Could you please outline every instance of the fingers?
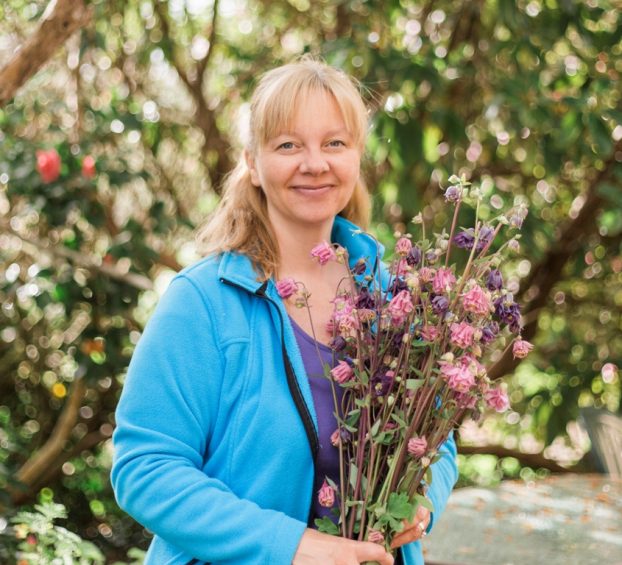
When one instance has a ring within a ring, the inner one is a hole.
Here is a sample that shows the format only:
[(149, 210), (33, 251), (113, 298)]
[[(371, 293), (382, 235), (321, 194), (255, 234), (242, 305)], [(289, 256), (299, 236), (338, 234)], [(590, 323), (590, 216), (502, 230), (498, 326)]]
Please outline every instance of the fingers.
[(376, 561), (381, 565), (393, 565), (394, 559), (391, 555), (384, 550), (383, 546), (369, 542), (357, 542), (357, 557), (360, 563), (368, 561)]
[(391, 547), (394, 549), (422, 538), (426, 535), (426, 531), (430, 521), (430, 512), (424, 507), (420, 506), (417, 511), (414, 521), (406, 524), (405, 530), (401, 532), (392, 539)]

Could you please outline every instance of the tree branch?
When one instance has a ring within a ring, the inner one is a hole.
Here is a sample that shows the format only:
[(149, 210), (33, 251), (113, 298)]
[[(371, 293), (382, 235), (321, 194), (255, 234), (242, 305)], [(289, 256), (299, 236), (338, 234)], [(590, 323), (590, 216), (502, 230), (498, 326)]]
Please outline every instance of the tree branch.
[(46, 63), (76, 30), (86, 25), (92, 17), (92, 9), (86, 7), (84, 0), (51, 0), (41, 18), (39, 27), (26, 43), (18, 49), (11, 61), (0, 70), (0, 107), (12, 99), (19, 88)]
[(38, 480), (39, 476), (46, 472), (51, 463), (61, 452), (77, 421), (79, 410), (86, 391), (86, 385), (83, 379), (78, 379), (74, 383), (69, 396), (66, 401), (60, 416), (50, 436), (43, 446), (31, 456), (19, 470), (16, 477), (18, 481), (29, 487)]

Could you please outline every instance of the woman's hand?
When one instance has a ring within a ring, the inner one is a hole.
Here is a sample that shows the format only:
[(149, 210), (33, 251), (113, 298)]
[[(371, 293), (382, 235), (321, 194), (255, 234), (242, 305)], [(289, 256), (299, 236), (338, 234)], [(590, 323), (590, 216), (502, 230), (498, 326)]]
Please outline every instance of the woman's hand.
[(374, 543), (354, 541), (318, 532), (312, 529), (307, 529), (302, 537), (293, 561), (292, 565), (357, 565), (369, 561), (375, 561), (382, 565), (393, 565), (394, 560), (392, 556), (386, 552), (383, 546)]
[(425, 507), (420, 505), (412, 522), (405, 522), (405, 529), (394, 537), (391, 543), (391, 548), (394, 549), (417, 540), (424, 536), (430, 521), (430, 511)]

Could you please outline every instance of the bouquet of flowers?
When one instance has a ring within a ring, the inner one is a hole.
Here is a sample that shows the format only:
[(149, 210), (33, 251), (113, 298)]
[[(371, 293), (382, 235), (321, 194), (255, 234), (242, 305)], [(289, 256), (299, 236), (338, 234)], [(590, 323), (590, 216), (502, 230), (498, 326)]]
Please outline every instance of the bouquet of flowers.
[[(333, 259), (343, 263), (347, 272), (335, 298), (331, 327), (333, 334), (332, 347), (341, 360), (325, 374), (332, 381), (338, 427), (330, 440), (340, 450), (340, 480), (338, 485), (327, 478), (319, 494), (321, 505), (334, 507), (335, 521), (327, 517), (316, 521), (319, 530), (344, 537), (381, 543), (390, 551), (391, 538), (404, 529), (404, 520), (412, 520), (420, 503), (432, 510), (424, 489), (432, 482), (431, 465), (440, 457), (439, 448), (465, 416), (478, 414), (487, 407), (503, 412), (509, 405), (506, 391), (489, 380), (484, 364), (490, 351), (512, 346), (514, 356), (525, 357), (533, 345), (520, 338), (521, 324), (519, 307), (505, 287), (499, 267), (506, 251), (518, 248), (519, 233), (502, 244), (495, 241), (503, 229), (519, 231), (527, 212), (520, 206), (487, 222), (480, 221), (481, 192), (464, 180), (452, 175), (444, 198), (455, 206), (450, 230), (428, 237), (420, 214), (413, 220), (422, 230), (422, 239), (414, 243), (409, 236), (398, 236), (393, 262), (373, 271), (366, 260), (349, 267), (346, 249), (323, 242), (311, 252), (321, 264)], [(466, 203), (475, 206), (475, 227), (457, 230), (460, 207)], [(292, 293), (292, 281), (282, 283), (299, 306), (309, 305), (304, 287)], [(450, 259), (455, 247), (464, 253), (462, 272)], [(343, 393), (337, 396), (335, 387), (342, 387)], [(374, 265), (382, 265), (376, 256)]]

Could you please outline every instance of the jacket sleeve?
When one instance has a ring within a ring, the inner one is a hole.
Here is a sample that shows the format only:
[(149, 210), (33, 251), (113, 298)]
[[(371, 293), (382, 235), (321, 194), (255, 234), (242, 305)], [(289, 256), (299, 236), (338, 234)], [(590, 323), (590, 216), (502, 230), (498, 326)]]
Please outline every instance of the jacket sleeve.
[(131, 361), (116, 414), (117, 426), (113, 437), (114, 459), (111, 480), (119, 505), (144, 526), (188, 555), (203, 561), (225, 563), (291, 563), (306, 524), (277, 511), (264, 509), (250, 501), (238, 497), (221, 481), (206, 475), (202, 469), (217, 411), (220, 391), (223, 384), (225, 365), (223, 355), (215, 335), (214, 318), (210, 314), (210, 307), (189, 278), (178, 276), (170, 285), (140, 339)]
[(447, 440), (443, 443), (439, 449), (440, 459), (431, 465), (432, 473), (432, 480), (427, 495), (433, 505), (433, 510), (427, 532), (430, 532), (435, 521), (438, 520), (444, 510), (451, 492), (458, 479), (458, 471), (456, 459), (457, 451), (456, 445), (452, 431)]

